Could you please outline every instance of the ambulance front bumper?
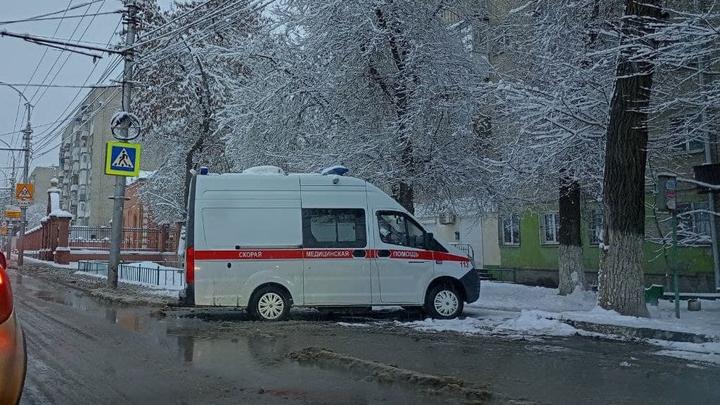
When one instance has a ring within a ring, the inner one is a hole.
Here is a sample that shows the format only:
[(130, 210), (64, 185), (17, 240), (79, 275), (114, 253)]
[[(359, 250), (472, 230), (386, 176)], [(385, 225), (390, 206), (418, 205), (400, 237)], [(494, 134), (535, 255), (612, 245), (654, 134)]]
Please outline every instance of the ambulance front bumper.
[(465, 294), (465, 303), (471, 303), (477, 301), (479, 297), (480, 289), (480, 280), (479, 273), (477, 269), (472, 269), (465, 274), (460, 280), (460, 281), (463, 286)]

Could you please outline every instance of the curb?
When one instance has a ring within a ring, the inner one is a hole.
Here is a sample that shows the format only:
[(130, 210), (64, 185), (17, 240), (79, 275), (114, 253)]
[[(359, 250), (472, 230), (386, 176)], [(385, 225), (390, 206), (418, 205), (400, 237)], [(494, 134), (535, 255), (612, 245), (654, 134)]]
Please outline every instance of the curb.
[(568, 319), (557, 319), (562, 322), (581, 330), (603, 334), (608, 334), (631, 338), (664, 340), (669, 341), (691, 343), (706, 343), (719, 341), (717, 337), (708, 336), (703, 334), (698, 334), (686, 332), (672, 331), (648, 328), (595, 323)]

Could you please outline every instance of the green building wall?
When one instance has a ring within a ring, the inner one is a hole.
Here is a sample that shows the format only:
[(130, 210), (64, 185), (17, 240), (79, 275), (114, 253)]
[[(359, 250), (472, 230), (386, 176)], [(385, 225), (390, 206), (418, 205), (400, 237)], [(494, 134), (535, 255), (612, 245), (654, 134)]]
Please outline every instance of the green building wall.
[[(557, 249), (558, 245), (541, 244), (539, 222), (540, 214), (528, 211), (523, 214), (520, 221), (520, 246), (507, 246), (500, 243), (501, 268), (530, 269), (557, 269), (558, 263)], [(711, 248), (703, 246), (697, 247), (678, 247), (677, 252), (677, 258), (681, 271), (690, 273), (701, 272), (713, 273), (713, 260)], [(645, 272), (651, 274), (664, 274), (671, 271), (663, 253), (663, 247), (657, 243), (645, 242)], [(586, 271), (597, 271), (599, 264), (599, 246), (589, 244), (589, 231), (587, 221), (583, 221), (583, 230), (581, 235), (583, 244), (583, 262)]]

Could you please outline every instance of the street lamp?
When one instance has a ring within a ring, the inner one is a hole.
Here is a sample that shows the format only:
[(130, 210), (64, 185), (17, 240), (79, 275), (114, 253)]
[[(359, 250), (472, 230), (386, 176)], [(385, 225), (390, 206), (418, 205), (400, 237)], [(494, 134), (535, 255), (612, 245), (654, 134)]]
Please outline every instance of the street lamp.
[[(23, 92), (13, 85), (12, 84), (0, 81), (0, 85), (2, 85), (10, 88), (19, 94), (25, 101), (27, 121), (25, 129), (22, 131), (24, 135), (23, 139), (25, 144), (24, 148), (23, 183), (29, 183), (29, 175), (30, 153), (32, 128), (31, 127), (31, 111), (32, 105)], [(20, 268), (23, 265), (24, 259), (24, 238), (27, 222), (27, 214), (26, 216), (27, 207), (21, 207), (22, 217), (20, 228), (20, 233), (18, 247), (18, 254), (17, 263)], [(17, 150), (23, 150), (21, 149), (14, 149), (8, 144), (8, 148), (11, 152)]]

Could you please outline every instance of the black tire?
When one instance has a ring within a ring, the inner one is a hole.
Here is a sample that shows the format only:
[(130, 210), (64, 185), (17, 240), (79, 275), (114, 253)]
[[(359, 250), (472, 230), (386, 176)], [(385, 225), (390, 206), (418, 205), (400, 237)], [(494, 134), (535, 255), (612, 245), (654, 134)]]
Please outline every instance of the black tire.
[(286, 292), (281, 288), (273, 286), (266, 286), (255, 291), (251, 298), (248, 308), (248, 312), (252, 318), (262, 321), (281, 321), (287, 319), (291, 305), (291, 301)]
[(433, 286), (427, 291), (424, 308), (428, 316), (435, 319), (454, 319), (462, 314), (464, 307), (464, 302), (462, 297), (455, 287), (447, 283), (441, 283)]

